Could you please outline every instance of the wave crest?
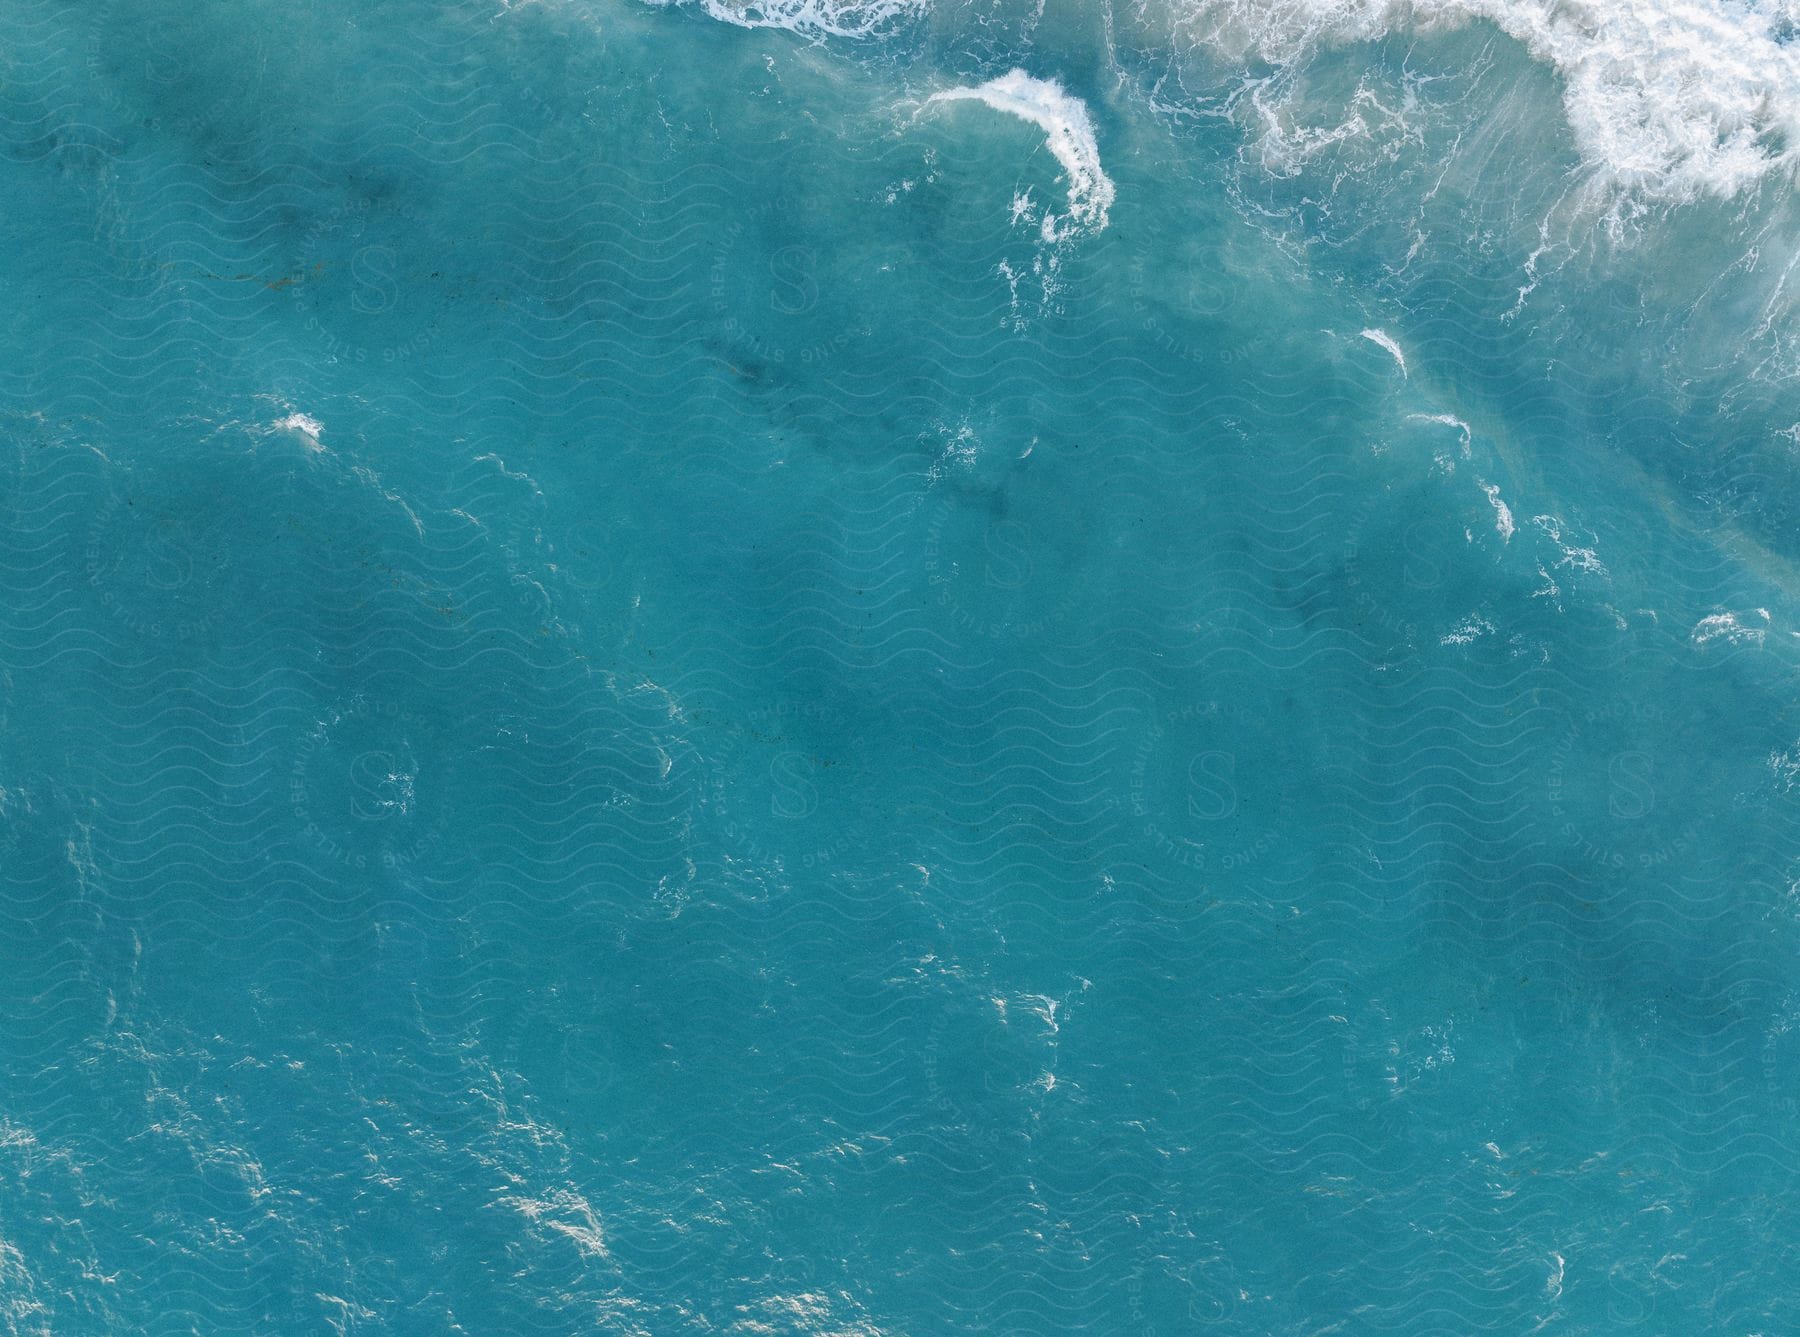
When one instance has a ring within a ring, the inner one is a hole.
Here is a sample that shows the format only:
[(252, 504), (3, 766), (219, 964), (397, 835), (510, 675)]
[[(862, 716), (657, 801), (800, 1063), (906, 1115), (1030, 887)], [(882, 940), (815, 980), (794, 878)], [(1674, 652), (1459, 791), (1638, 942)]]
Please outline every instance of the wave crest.
[(1060, 217), (1046, 210), (1041, 226), (1044, 240), (1052, 244), (1078, 232), (1098, 232), (1106, 227), (1116, 192), (1113, 182), (1102, 169), (1096, 135), (1085, 102), (1067, 93), (1059, 83), (1034, 77), (1019, 68), (976, 87), (962, 87), (938, 92), (928, 100), (928, 104), (975, 99), (994, 109), (1030, 121), (1044, 130), (1049, 148), (1068, 178), (1068, 212)]
[(1788, 5), (1677, 0), (1231, 0), (1199, 0), (1176, 11), (1177, 32), (1233, 56), (1281, 67), (1300, 65), (1325, 46), (1380, 39), (1393, 32), (1443, 30), (1486, 20), (1522, 44), (1533, 58), (1555, 68), (1563, 80), (1565, 114), (1582, 157), (1610, 183), (1654, 198), (1676, 200), (1737, 195), (1773, 175), (1792, 176), (1800, 160), (1800, 47), (1790, 45), (1798, 27)]

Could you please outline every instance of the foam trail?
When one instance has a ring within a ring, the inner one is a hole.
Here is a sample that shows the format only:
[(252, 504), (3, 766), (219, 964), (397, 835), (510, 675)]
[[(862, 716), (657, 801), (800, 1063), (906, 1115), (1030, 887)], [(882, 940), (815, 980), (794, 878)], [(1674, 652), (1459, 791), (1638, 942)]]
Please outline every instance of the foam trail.
[(1061, 219), (1046, 211), (1041, 227), (1044, 240), (1053, 243), (1081, 231), (1099, 232), (1107, 226), (1110, 208), (1115, 198), (1115, 185), (1102, 169), (1096, 135), (1086, 105), (1055, 81), (1035, 78), (1021, 69), (1015, 69), (978, 87), (946, 90), (931, 96), (929, 103), (975, 100), (1038, 125), (1047, 134), (1048, 146), (1068, 177), (1068, 214)]
[(1479, 485), (1487, 497), (1495, 513), (1496, 532), (1500, 534), (1503, 543), (1509, 543), (1516, 529), (1513, 513), (1502, 497), (1499, 486), (1478, 481)]
[(710, 17), (739, 27), (784, 29), (803, 34), (859, 38), (872, 36), (929, 10), (927, 0), (700, 0), (701, 7)]
[(1393, 356), (1404, 375), (1409, 375), (1403, 352), (1395, 341), (1382, 330), (1370, 328), (1362, 330), (1360, 336), (1377, 344)]

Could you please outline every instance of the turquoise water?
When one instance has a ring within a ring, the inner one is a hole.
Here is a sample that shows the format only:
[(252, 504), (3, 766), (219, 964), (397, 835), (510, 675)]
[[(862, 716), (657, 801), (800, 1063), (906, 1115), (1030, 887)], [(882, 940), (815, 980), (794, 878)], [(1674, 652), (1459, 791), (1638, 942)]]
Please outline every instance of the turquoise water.
[[(1790, 89), (1716, 87), (1676, 64), (1650, 118), (1601, 96), (1491, 13), (1458, 26), (1387, 20), (1249, 33), (1219, 6), (524, 3), (19, 3), (0, 9), (0, 408), (0, 1330), (9, 1333), (1777, 1333), (1800, 1329), (1799, 504)], [(967, 94), (1019, 68), (1067, 133)], [(1773, 16), (1721, 6), (1756, 67), (1788, 49)]]

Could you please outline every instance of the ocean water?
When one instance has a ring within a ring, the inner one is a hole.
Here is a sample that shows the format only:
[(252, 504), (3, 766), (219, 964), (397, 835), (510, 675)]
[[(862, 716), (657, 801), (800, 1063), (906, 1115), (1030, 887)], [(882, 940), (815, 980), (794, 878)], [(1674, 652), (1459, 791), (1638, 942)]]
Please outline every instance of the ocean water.
[(1800, 15), (1779, 1), (704, 0), (12, 2), (0, 26), (0, 1333), (623, 1333), (1782, 1333), (1800, 1330), (1800, 210)]

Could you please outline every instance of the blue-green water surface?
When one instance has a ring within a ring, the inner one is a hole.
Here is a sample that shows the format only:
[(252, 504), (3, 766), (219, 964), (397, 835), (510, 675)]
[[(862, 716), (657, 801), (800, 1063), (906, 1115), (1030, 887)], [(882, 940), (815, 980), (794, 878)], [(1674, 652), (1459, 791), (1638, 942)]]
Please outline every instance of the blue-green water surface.
[[(90, 1333), (1767, 1333), (1800, 1331), (1799, 476), (1779, 269), (1799, 238), (1784, 186), (1613, 212), (1590, 200), (1553, 71), (1489, 25), (1331, 46), (1300, 76), (1176, 39), (1151, 9), (988, 4), (888, 12), (862, 36), (632, 3), (19, 3), (0, 17), (0, 1333)], [(1042, 233), (1072, 184), (1038, 124), (971, 99), (927, 101), (1021, 69), (1081, 100), (1115, 194), (1105, 223)], [(1258, 126), (1371, 104), (1397, 116), (1275, 162)]]

